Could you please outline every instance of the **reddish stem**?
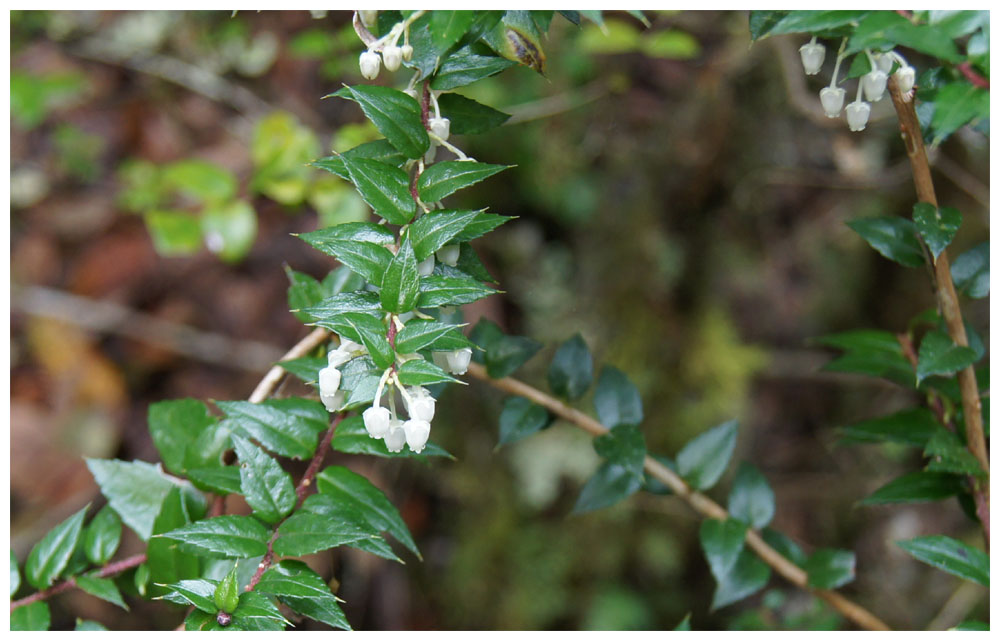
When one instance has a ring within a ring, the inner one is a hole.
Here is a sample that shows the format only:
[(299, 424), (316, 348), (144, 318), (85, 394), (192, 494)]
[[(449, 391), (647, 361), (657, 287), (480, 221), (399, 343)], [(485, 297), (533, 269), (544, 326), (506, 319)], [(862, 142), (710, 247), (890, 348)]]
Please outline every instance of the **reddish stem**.
[(430, 129), (429, 122), (430, 92), (428, 82), (424, 82), (423, 85), (421, 101), (421, 119), (422, 123), (426, 129)]
[(962, 74), (974, 85), (989, 91), (990, 87), (989, 80), (985, 78), (973, 70), (970, 62), (966, 61), (956, 66)]
[[(18, 608), (66, 591), (76, 587), (75, 579), (71, 578), (63, 582), (10, 603), (10, 610), (12, 611)], [(96, 574), (97, 578), (105, 578), (116, 575), (129, 569), (139, 566), (147, 560), (147, 555), (142, 553), (107, 565)]]

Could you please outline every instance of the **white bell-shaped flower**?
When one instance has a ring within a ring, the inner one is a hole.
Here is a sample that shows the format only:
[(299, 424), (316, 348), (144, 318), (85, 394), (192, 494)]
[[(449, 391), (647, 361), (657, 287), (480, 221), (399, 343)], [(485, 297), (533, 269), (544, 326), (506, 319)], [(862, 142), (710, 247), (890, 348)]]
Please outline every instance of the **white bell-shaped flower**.
[(343, 390), (339, 390), (331, 395), (320, 395), (321, 400), (329, 413), (337, 412), (342, 409), (346, 401), (346, 392)]
[(800, 47), (799, 50), (804, 70), (807, 75), (815, 75), (820, 71), (825, 58), (826, 49), (821, 43), (811, 42)]
[(449, 371), (450, 367), (448, 359), (449, 353), (450, 352), (436, 351), (432, 353), (432, 359), (435, 365), (446, 371)]
[(820, 98), (822, 106), (828, 118), (834, 118), (838, 117), (843, 107), (845, 96), (845, 90), (841, 88), (827, 86), (820, 91)]
[(340, 371), (335, 367), (327, 367), (319, 370), (319, 387), (321, 395), (331, 396), (339, 390), (342, 376)]
[(472, 352), (472, 348), (462, 348), (447, 353), (448, 370), (453, 374), (458, 375), (462, 375), (466, 373), (471, 362)]
[(877, 69), (887, 74), (891, 71), (894, 63), (894, 56), (892, 52), (885, 53), (874, 53), (872, 57), (874, 58)]
[(411, 419), (420, 420), (430, 422), (434, 417), (436, 400), (424, 388), (415, 386), (409, 389), (408, 397), (406, 397), (407, 411)]
[(349, 361), (354, 357), (352, 353), (344, 350), (342, 346), (337, 349), (333, 350), (328, 353), (328, 366), (334, 368), (338, 368)]
[(419, 276), (428, 276), (432, 274), (435, 264), (435, 260), (433, 254), (421, 262), (417, 263), (417, 270)]
[(455, 266), (457, 263), (460, 256), (460, 245), (447, 245), (437, 250), (436, 252), (437, 260), (442, 263), (451, 266)]
[(399, 69), (402, 61), (402, 52), (400, 46), (390, 45), (384, 48), (382, 52), (383, 61), (387, 70), (390, 71), (395, 71)]
[(338, 348), (355, 356), (367, 353), (366, 348), (361, 344), (348, 339), (342, 339)]
[(376, 23), (378, 14), (378, 10), (359, 10), (358, 12), (361, 20), (364, 25), (369, 28), (373, 27)]
[(381, 59), (378, 53), (369, 50), (360, 54), (359, 64), (361, 75), (368, 80), (375, 80), (379, 74), (381, 63)]
[(404, 44), (401, 48), (401, 53), (403, 60), (408, 62), (412, 59), (413, 53), (413, 47), (409, 44)]
[(366, 429), (371, 437), (376, 438), (385, 438), (389, 431), (391, 420), (391, 415), (389, 409), (377, 406), (371, 406), (363, 412), (363, 419)]
[(915, 70), (912, 66), (906, 65), (899, 68), (894, 75), (898, 87), (901, 93), (906, 94), (912, 90), (915, 84)]
[(869, 101), (874, 102), (881, 100), (885, 92), (887, 83), (888, 77), (882, 70), (878, 69), (870, 72), (862, 77), (861, 81), (863, 90), (865, 95)]
[(401, 452), (406, 442), (406, 434), (403, 428), (404, 422), (398, 419), (390, 421), (388, 431), (384, 438), (388, 451), (395, 453)]
[(424, 448), (428, 440), (431, 427), (429, 421), (411, 419), (405, 422), (402, 427), (404, 432), (406, 441), (412, 451), (419, 454)]
[(846, 118), (851, 131), (861, 131), (865, 129), (869, 119), (871, 108), (869, 104), (859, 100), (857, 100), (847, 105), (846, 110)]
[(428, 123), (430, 127), (431, 132), (443, 140), (448, 140), (450, 133), (450, 121), (448, 118), (440, 117), (434, 117), (429, 119)]

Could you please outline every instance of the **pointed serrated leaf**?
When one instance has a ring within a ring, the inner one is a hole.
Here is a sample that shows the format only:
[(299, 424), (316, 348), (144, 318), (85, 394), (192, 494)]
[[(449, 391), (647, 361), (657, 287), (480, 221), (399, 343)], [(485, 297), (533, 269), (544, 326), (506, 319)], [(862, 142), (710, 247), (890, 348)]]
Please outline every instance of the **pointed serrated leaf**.
[(750, 596), (766, 586), (770, 576), (770, 567), (749, 550), (743, 549), (728, 572), (723, 577), (716, 577), (717, 585), (710, 609), (715, 610), (743, 599)]
[(500, 126), (509, 119), (510, 115), (479, 103), (471, 99), (456, 93), (444, 93), (439, 98), (439, 105), (443, 116), (450, 119), (450, 132), (454, 135), (480, 134)]
[(642, 486), (642, 479), (621, 465), (605, 461), (595, 472), (583, 487), (573, 509), (573, 513), (581, 513), (595, 510), (610, 506), (635, 493)]
[(505, 400), (499, 419), (499, 438), (498, 445), (502, 445), (522, 439), (541, 430), (550, 423), (550, 417), (546, 409), (522, 397), (512, 396)]
[(373, 243), (362, 241), (343, 241), (336, 240), (323, 242), (322, 251), (337, 258), (341, 263), (374, 285), (379, 285), (383, 275), (393, 255), (388, 249)]
[(49, 588), (67, 565), (80, 537), (84, 518), (88, 505), (50, 530), (31, 550), (25, 564), (25, 577), (31, 585), (39, 589)]
[(822, 548), (814, 552), (803, 564), (803, 569), (808, 573), (808, 585), (813, 588), (824, 589), (835, 589), (853, 581), (855, 574), (855, 555), (852, 551), (826, 548)]
[(372, 85), (359, 85), (352, 87), (344, 87), (331, 95), (355, 101), (380, 132), (395, 148), (410, 158), (420, 158), (429, 148), (429, 139), (420, 117), (420, 107), (416, 100), (403, 92), (391, 88)]
[(737, 433), (737, 421), (731, 420), (702, 433), (688, 442), (677, 455), (677, 464), (679, 473), (694, 489), (703, 490), (711, 488), (724, 473), (735, 448)]
[(363, 200), (372, 208), (376, 215), (381, 217), (393, 224), (402, 225), (408, 223), (416, 213), (416, 202), (413, 198), (409, 186), (409, 178), (403, 170), (373, 159), (344, 157), (343, 162), (349, 173), (351, 181), (357, 188)]
[(298, 398), (269, 400), (260, 403), (252, 403), (244, 401), (216, 401), (216, 405), (227, 415), (227, 421), (232, 427), (234, 432), (254, 439), (270, 451), (281, 456), (305, 459), (311, 457), (315, 450), (319, 434), (328, 428), (329, 415), (320, 403)]
[(422, 278), (419, 285), (420, 291), (416, 305), (419, 308), (432, 308), (444, 306), (454, 306), (467, 304), (499, 292), (471, 278), (457, 278), (432, 275)]
[(426, 203), (437, 202), (461, 189), (468, 187), (502, 171), (510, 166), (488, 164), (469, 161), (442, 161), (432, 165), (421, 173), (417, 183), (418, 191), (422, 201)]
[(862, 501), (860, 505), (877, 505), (901, 503), (911, 503), (935, 501), (948, 498), (966, 491), (967, 486), (963, 478), (954, 474), (939, 472), (920, 471), (899, 477), (882, 486)]
[(412, 243), (414, 253), (418, 261), (422, 261), (439, 249), (447, 244), (476, 220), (481, 212), (470, 210), (435, 210), (421, 216), (410, 226), (409, 237)]
[(103, 578), (92, 576), (82, 575), (74, 578), (76, 586), (85, 592), (100, 599), (104, 600), (120, 607), (127, 611), (130, 610), (124, 601), (120, 592), (113, 580), (107, 578)]
[(273, 546), (275, 553), (284, 556), (301, 556), (336, 547), (374, 536), (352, 524), (339, 522), (326, 516), (305, 512), (296, 512), (278, 527), (278, 537)]
[(593, 380), (593, 358), (586, 343), (580, 335), (576, 334), (557, 349), (548, 371), (548, 382), (553, 392), (560, 396), (573, 400), (579, 398), (587, 391)]
[(775, 512), (775, 496), (766, 479), (756, 467), (743, 461), (739, 466), (730, 491), (728, 503), (728, 510), (731, 516), (742, 521), (755, 529), (763, 528), (771, 522)]
[(203, 556), (230, 558), (248, 558), (264, 555), (267, 551), (267, 544), (271, 533), (257, 520), (248, 516), (226, 515), (194, 522), (188, 525), (157, 536), (163, 538), (179, 541), (183, 547)]
[(962, 220), (962, 215), (957, 209), (947, 207), (939, 208), (925, 202), (915, 204), (913, 211), (913, 219), (917, 229), (929, 248), (935, 261), (951, 242), (960, 227)]
[(924, 256), (918, 240), (916, 227), (912, 221), (897, 217), (858, 218), (847, 222), (848, 226), (864, 238), (871, 247), (887, 258), (907, 267), (919, 267), (924, 264)]
[(113, 557), (118, 548), (121, 538), (122, 523), (120, 518), (110, 505), (105, 505), (95, 516), (88, 525), (84, 532), (83, 545), (87, 558), (95, 565), (104, 565)]
[(406, 239), (400, 246), (398, 251), (388, 266), (382, 280), (380, 294), (382, 308), (397, 315), (411, 311), (415, 305), (419, 290), (419, 277), (416, 260), (411, 243)]
[(402, 364), (398, 370), (398, 374), (401, 384), (408, 386), (420, 386), (436, 384), (437, 383), (458, 382), (458, 380), (433, 363), (420, 359), (411, 359)]
[(970, 297), (975, 299), (987, 297), (990, 289), (989, 242), (985, 242), (959, 255), (951, 265), (951, 274), (956, 288)]
[(498, 73), (512, 66), (514, 62), (501, 57), (480, 55), (473, 52), (472, 48), (467, 46), (457, 50), (445, 58), (431, 81), (431, 88), (438, 92), (465, 86)]
[(268, 523), (275, 523), (288, 514), (294, 507), (296, 500), (295, 490), (290, 475), (281, 468), (276, 461), (246, 439), (234, 434), (232, 440), (240, 465), (241, 489), (255, 516)]
[(214, 616), (217, 611), (213, 598), (217, 585), (217, 581), (206, 579), (187, 579), (165, 585), (171, 592), (160, 598), (168, 601), (184, 605), (192, 605), (198, 610)]
[(948, 375), (972, 365), (977, 359), (976, 352), (969, 347), (956, 345), (948, 335), (938, 330), (934, 330), (927, 333), (921, 342), (918, 354), (918, 362), (916, 370), (917, 385), (929, 376), (938, 375)]
[(45, 631), (49, 629), (51, 622), (51, 617), (49, 607), (47, 603), (43, 601), (36, 601), (36, 602), (16, 608), (10, 612), (10, 629), (12, 632), (19, 631)]
[(702, 522), (699, 534), (701, 545), (713, 575), (718, 579), (725, 578), (735, 565), (745, 546), (745, 540), (748, 527), (747, 523), (733, 518), (723, 520), (715, 519), (707, 519)]
[(964, 579), (989, 587), (989, 573), (990, 565), (989, 556), (982, 551), (952, 538), (941, 535), (933, 535), (902, 541), (896, 541), (898, 545), (915, 558), (934, 567)]
[(407, 322), (403, 330), (398, 333), (395, 340), (396, 350), (401, 354), (410, 354), (425, 348), (443, 350), (453, 350), (473, 345), (460, 332), (461, 325), (446, 324), (431, 320), (414, 319)]

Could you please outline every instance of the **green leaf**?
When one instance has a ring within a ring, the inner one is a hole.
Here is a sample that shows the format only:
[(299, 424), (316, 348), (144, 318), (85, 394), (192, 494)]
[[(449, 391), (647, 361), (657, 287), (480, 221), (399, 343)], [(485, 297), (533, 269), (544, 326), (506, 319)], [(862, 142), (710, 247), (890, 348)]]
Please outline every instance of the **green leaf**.
[(285, 560), (273, 566), (265, 572), (257, 586), (257, 591), (275, 596), (282, 602), (298, 613), (336, 628), (347, 630), (351, 629), (336, 599), (323, 579), (304, 563), (293, 560)]
[(89, 561), (96, 565), (104, 565), (113, 557), (118, 548), (121, 538), (122, 523), (120, 518), (110, 505), (105, 505), (95, 516), (84, 531), (83, 542), (83, 547)]
[[(354, 416), (342, 421), (336, 431), (330, 446), (337, 451), (352, 454), (363, 454), (389, 458), (421, 458), (431, 456), (440, 456), (452, 459), (455, 458), (435, 443), (429, 442), (423, 451), (418, 455), (407, 448), (397, 453), (390, 453), (382, 439), (374, 439), (367, 433), (361, 416)], [(371, 398), (367, 403), (371, 404)]]
[[(470, 210), (436, 210), (423, 215), (412, 224), (408, 233), (417, 260), (422, 261), (448, 243), (476, 220), (481, 212)], [(436, 163), (432, 168), (437, 166), (442, 163)]]
[(418, 385), (420, 386), (446, 382), (459, 382), (458, 380), (433, 363), (419, 359), (413, 359), (405, 362), (398, 370), (398, 374), (401, 384), (409, 386)]
[(12, 548), (10, 551), (10, 560), (9, 573), (10, 579), (9, 583), (10, 589), (10, 596), (12, 597), (16, 593), (20, 586), (21, 580), (21, 576), (17, 560)]
[(85, 592), (105, 601), (109, 602), (122, 608), (128, 612), (129, 609), (114, 581), (110, 579), (93, 576), (81, 575), (74, 578), (76, 586)]
[(231, 623), (229, 627), (221, 626), (217, 621), (217, 614), (204, 612), (198, 609), (192, 609), (190, 613), (185, 617), (184, 624), (184, 631), (217, 631), (236, 630), (241, 628), (238, 626), (233, 627)]
[(919, 347), (916, 375), (918, 385), (927, 377), (935, 375), (948, 375), (963, 369), (973, 364), (977, 359), (976, 352), (969, 347), (956, 345), (946, 333), (936, 330), (931, 330), (923, 338)]
[(372, 526), (379, 531), (386, 531), (398, 540), (419, 558), (421, 557), (408, 529), (398, 511), (380, 490), (365, 478), (344, 467), (331, 465), (318, 474), (316, 480), (318, 492), (329, 496), (339, 503), (357, 505)]
[(892, 11), (873, 11), (861, 20), (851, 36), (845, 54), (851, 54), (869, 48), (882, 50), (898, 46), (904, 46), (952, 63), (962, 62), (962, 57), (958, 52), (953, 41), (941, 30), (933, 26), (924, 24), (916, 25), (904, 17)]
[(327, 323), (332, 329), (343, 337), (360, 343), (364, 345), (376, 367), (383, 370), (393, 364), (395, 357), (394, 352), (386, 336), (386, 329), (381, 318), (362, 313), (348, 312), (331, 319)]
[[(341, 367), (342, 376), (340, 389), (344, 390), (347, 394), (345, 409), (354, 409), (365, 406), (370, 405), (374, 399), (380, 378), (384, 370), (377, 368), (370, 357), (363, 356), (353, 359)], [(338, 428), (338, 432), (343, 429), (342, 425)]]
[(951, 274), (956, 288), (970, 297), (976, 299), (986, 297), (989, 293), (989, 242), (985, 242), (959, 255), (951, 265)]
[(403, 241), (385, 273), (381, 285), (380, 298), (383, 309), (398, 315), (411, 311), (415, 305), (419, 291), (419, 278), (416, 261), (411, 244), (408, 239)]
[(347, 544), (351, 547), (368, 552), (377, 556), (402, 563), (402, 561), (393, 551), (386, 540), (381, 535), (384, 530), (379, 529), (367, 518), (364, 508), (355, 503), (340, 501), (328, 495), (322, 494), (317, 494), (308, 497), (303, 504), (303, 511), (315, 514), (353, 526), (366, 533), (370, 536)]
[(270, 631), (282, 631), (290, 622), (286, 620), (274, 602), (263, 594), (254, 591), (240, 593), (237, 607), (233, 613), (233, 622), (247, 630)]
[(808, 583), (809, 587), (821, 589), (836, 589), (854, 580), (855, 574), (855, 555), (852, 551), (823, 548), (815, 551), (805, 562), (802, 567), (808, 573)]
[(403, 170), (376, 160), (361, 158), (353, 158), (346, 156), (342, 159), (349, 173), (351, 181), (357, 188), (364, 201), (372, 208), (376, 215), (384, 218), (390, 223), (400, 225), (408, 223), (416, 213), (417, 204), (410, 191), (409, 178)]
[(470, 223), (450, 241), (452, 244), (459, 243), (464, 243), (480, 237), (513, 219), (513, 217), (499, 215), (479, 211)]
[(431, 82), (431, 88), (438, 92), (464, 86), (493, 75), (515, 64), (511, 61), (501, 57), (477, 55), (470, 47), (463, 47), (446, 57)]
[(820, 343), (848, 352), (823, 366), (824, 371), (848, 372), (877, 377), (884, 377), (904, 385), (913, 385), (913, 369), (902, 353), (902, 349), (896, 336), (889, 332), (874, 330), (859, 330), (826, 336), (820, 339)]
[(471, 99), (456, 93), (445, 93), (440, 96), (438, 101), (442, 116), (450, 119), (450, 133), (454, 135), (480, 134), (500, 126), (509, 119), (510, 115), (479, 103)]
[(97, 622), (88, 620), (84, 620), (77, 618), (74, 631), (83, 631), (96, 632), (107, 631), (107, 628)]
[(932, 459), (926, 469), (930, 471), (937, 471), (968, 475), (983, 476), (984, 472), (975, 456), (973, 456), (956, 434), (941, 427), (937, 426), (934, 434), (927, 443), (923, 454)]
[(780, 532), (769, 528), (764, 528), (761, 533), (762, 537), (766, 543), (795, 564), (801, 567), (805, 564), (807, 557), (799, 545), (794, 541)]
[(336, 320), (342, 315), (348, 313), (359, 313), (380, 316), (381, 304), (378, 293), (365, 291), (363, 292), (355, 292), (339, 293), (324, 299), (316, 304), (302, 310), (303, 315), (307, 317), (307, 322), (336, 331), (336, 326), (342, 325)]
[(900, 547), (920, 561), (959, 577), (989, 587), (989, 557), (986, 553), (947, 536), (933, 535), (896, 542)]
[[(647, 471), (644, 474), (644, 484), (643, 489), (654, 494), (661, 495), (669, 495), (673, 494), (672, 489)], [(654, 454), (650, 454), (652, 459), (676, 473), (677, 469), (674, 461), (668, 457)]]
[(260, 404), (243, 401), (216, 401), (216, 405), (227, 415), (227, 422), (231, 424), (234, 432), (253, 439), (275, 454), (293, 458), (308, 459), (313, 455), (318, 441), (318, 435), (328, 428), (329, 416), (321, 403), (300, 398), (266, 400)]
[(287, 300), (289, 308), (295, 317), (302, 322), (307, 323), (313, 320), (312, 316), (302, 310), (318, 303), (326, 296), (326, 291), (322, 284), (311, 276), (293, 270), (286, 265), (285, 271), (289, 281), (289, 286), (287, 292)]
[(241, 493), (240, 471), (235, 467), (219, 467), (217, 468), (201, 468), (188, 470), (187, 476), (198, 488), (221, 495)]
[(278, 362), (278, 365), (304, 382), (313, 384), (317, 383), (319, 370), (327, 367), (328, 363), (327, 359), (323, 357), (301, 357), (299, 358)]
[(155, 249), (160, 254), (168, 257), (189, 255), (197, 252), (201, 246), (202, 234), (199, 219), (185, 212), (177, 211), (155, 210), (145, 214), (144, 219)]
[(642, 486), (642, 476), (638, 477), (631, 471), (620, 465), (610, 462), (604, 462), (589, 479), (582, 489), (573, 510), (574, 514), (595, 510), (610, 506), (635, 493)]
[(755, 529), (760, 529), (770, 524), (775, 512), (775, 496), (766, 479), (756, 467), (751, 464), (744, 462), (739, 466), (730, 491), (728, 502), (728, 510), (731, 516), (742, 521)]
[(933, 414), (926, 408), (913, 408), (886, 416), (841, 428), (842, 443), (867, 442), (892, 442), (924, 448), (939, 426)]
[(594, 439), (593, 446), (598, 455), (613, 463), (620, 465), (627, 471), (641, 479), (646, 452), (645, 440), (636, 425), (622, 424), (612, 428), (609, 432)]
[(49, 531), (32, 549), (25, 563), (25, 576), (30, 584), (38, 589), (42, 589), (50, 587), (66, 566), (70, 559), (79, 539), (88, 505)]
[[(181, 580), (200, 577), (200, 558), (179, 549), (179, 543), (173, 540), (152, 536), (147, 546), (147, 560), (145, 566), (148, 571), (148, 578), (155, 584), (174, 583)], [(154, 535), (161, 534), (183, 527), (204, 516), (204, 510), (186, 500), (186, 496), (176, 488), (171, 490), (163, 502), (161, 509), (154, 522), (152, 531)], [(161, 591), (157, 588), (153, 588), (154, 594)]]
[(221, 203), (230, 200), (236, 195), (237, 181), (235, 176), (230, 172), (212, 163), (197, 159), (187, 159), (172, 164), (166, 167), (162, 175), (162, 179), (167, 188), (176, 190), (201, 203)]
[(579, 398), (587, 391), (593, 380), (593, 359), (588, 347), (582, 336), (578, 333), (563, 343), (557, 350), (548, 371), (548, 382), (552, 390), (558, 395), (573, 400)]
[(673, 630), (676, 631), (691, 631), (691, 624), (690, 620), (691, 618), (691, 614), (689, 611)]
[(337, 258), (341, 263), (364, 278), (369, 282), (376, 286), (381, 284), (382, 276), (394, 256), (388, 249), (374, 243), (357, 241), (326, 241), (322, 247), (322, 251)]
[(637, 425), (641, 423), (643, 419), (642, 403), (638, 390), (623, 372), (612, 366), (605, 366), (600, 374), (594, 394), (594, 403), (600, 423), (610, 428), (624, 424)]
[(217, 612), (217, 608), (214, 603), (213, 597), (217, 586), (217, 582), (209, 579), (187, 579), (164, 586), (173, 591), (160, 598), (168, 601), (184, 605), (192, 605), (198, 610), (214, 616)]
[(683, 478), (697, 490), (707, 490), (716, 483), (725, 471), (736, 444), (737, 430), (737, 421), (731, 420), (704, 432), (688, 442), (677, 456), (678, 471)]
[[(350, 181), (350, 176), (343, 162), (345, 155), (354, 158), (369, 158), (398, 168), (407, 160), (407, 156), (399, 151), (385, 138), (361, 144), (339, 155), (325, 157), (308, 164), (314, 167), (325, 170), (336, 175), (345, 180)], [(454, 134), (454, 123), (452, 123), (452, 130)]]
[(977, 87), (963, 80), (948, 84), (937, 91), (934, 101), (934, 111), (931, 120), (934, 136), (932, 144), (936, 145), (963, 126), (977, 119), (988, 119), (990, 114), (990, 96), (987, 90)]
[(240, 464), (241, 492), (245, 497), (255, 516), (272, 525), (291, 512), (295, 505), (296, 495), (291, 476), (273, 459), (249, 441), (234, 434), (232, 440)]
[(235, 564), (231, 571), (219, 583), (213, 593), (213, 601), (217, 608), (227, 613), (233, 613), (236, 609), (239, 603), (239, 595), (240, 593), (237, 576), (237, 567)]
[(51, 622), (50, 612), (48, 604), (43, 601), (38, 601), (12, 610), (10, 614), (10, 629), (12, 632), (17, 631), (45, 631), (49, 629)]
[(716, 576), (717, 584), (710, 609), (715, 610), (731, 604), (750, 596), (766, 586), (770, 578), (770, 568), (753, 553), (744, 548), (728, 572), (723, 576)]
[(414, 319), (407, 322), (403, 330), (398, 333), (395, 340), (396, 351), (401, 354), (412, 354), (422, 349), (453, 350), (472, 346), (471, 342), (460, 333), (461, 325), (441, 323), (432, 320)]
[(990, 629), (989, 624), (985, 622), (965, 620), (949, 630), (952, 631), (989, 631)]
[(925, 262), (921, 247), (917, 239), (917, 230), (913, 222), (899, 217), (874, 217), (872, 218), (861, 218), (848, 221), (848, 226), (864, 238), (871, 247), (887, 258), (907, 267), (921, 267)]
[(303, 556), (374, 536), (353, 524), (340, 522), (323, 515), (304, 512), (296, 512), (278, 527), (278, 537), (273, 546), (276, 554), (284, 556)]
[(958, 210), (946, 207), (938, 209), (929, 203), (921, 202), (915, 205), (913, 211), (913, 219), (917, 229), (927, 244), (935, 260), (936, 260), (953, 239), (962, 222), (962, 215)]
[(461, 189), (468, 187), (479, 182), (508, 168), (510, 166), (488, 164), (469, 161), (442, 161), (432, 165), (421, 173), (417, 183), (418, 192), (422, 201), (426, 203), (437, 202)]
[(420, 158), (429, 148), (429, 139), (420, 117), (420, 107), (416, 100), (403, 92), (390, 88), (372, 85), (360, 85), (352, 87), (345, 87), (330, 95), (356, 101), (367, 117), (371, 120), (382, 135), (397, 149), (410, 158)]
[(298, 235), (298, 237), (317, 249), (326, 253), (324, 249), (326, 243), (333, 241), (360, 241), (373, 243), (377, 245), (395, 244), (396, 236), (385, 226), (369, 222), (348, 222)]
[(476, 15), (471, 11), (457, 11), (435, 10), (431, 15), (429, 26), (434, 46), (443, 51), (448, 49), (462, 37), (470, 26)]
[(500, 23), (484, 34), (483, 39), (492, 49), (507, 59), (527, 66), (544, 75), (546, 58), (541, 43), (541, 36), (530, 11), (516, 10), (509, 10), (504, 13)]
[(947, 473), (922, 471), (909, 474), (895, 479), (884, 485), (862, 501), (860, 505), (878, 505), (898, 503), (913, 503), (935, 501), (947, 498), (964, 492), (968, 488), (961, 477)]
[(745, 522), (731, 518), (725, 520), (713, 519), (707, 519), (702, 522), (699, 534), (700, 542), (713, 575), (718, 578), (727, 576), (735, 565), (740, 555), (743, 550), (748, 526)]
[(243, 258), (250, 250), (257, 235), (257, 214), (251, 205), (242, 199), (208, 207), (202, 212), (201, 227), (206, 246), (214, 253), (218, 254), (223, 261), (236, 262)]
[(541, 349), (541, 344), (527, 337), (505, 335), (486, 348), (485, 362), (488, 375), (492, 378), (503, 378), (511, 375)]
[(156, 536), (181, 542), (183, 547), (203, 556), (230, 558), (247, 558), (264, 555), (267, 551), (267, 544), (271, 533), (257, 520), (248, 516), (225, 515), (195, 522), (183, 527)]
[(456, 306), (466, 304), (500, 292), (470, 278), (458, 278), (432, 275), (420, 279), (420, 292), (416, 306), (422, 309), (446, 306)]
[(752, 42), (768, 35), (771, 31), (783, 18), (789, 14), (789, 11), (765, 10), (749, 11), (749, 28)]
[(222, 452), (222, 448), (206, 454), (193, 446), (204, 431), (214, 428), (218, 420), (209, 414), (205, 405), (199, 401), (190, 398), (153, 403), (148, 408), (148, 423), (151, 436), (166, 469), (176, 474), (185, 474), (188, 467), (207, 467), (213, 460), (219, 465), (218, 458)]
[(547, 410), (523, 397), (511, 396), (505, 400), (499, 419), (499, 439), (498, 446), (514, 442), (537, 432), (546, 427), (551, 421)]

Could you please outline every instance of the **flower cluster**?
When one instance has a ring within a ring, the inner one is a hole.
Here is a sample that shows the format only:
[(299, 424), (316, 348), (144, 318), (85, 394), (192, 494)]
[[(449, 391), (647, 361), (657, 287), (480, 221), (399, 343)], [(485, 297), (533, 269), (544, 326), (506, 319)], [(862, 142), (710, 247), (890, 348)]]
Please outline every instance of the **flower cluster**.
[[(849, 127), (852, 131), (861, 131), (865, 129), (871, 113), (871, 103), (881, 100), (885, 95), (889, 74), (893, 73), (901, 92), (907, 97), (914, 86), (915, 78), (915, 69), (907, 63), (903, 57), (894, 51), (883, 53), (864, 50), (871, 70), (860, 78), (857, 89), (856, 100), (844, 107), (846, 90), (837, 86), (837, 79), (847, 41), (845, 37), (837, 56), (830, 85), (820, 91), (820, 102), (828, 118), (837, 118), (843, 110)], [(814, 38), (799, 49), (804, 70), (807, 75), (815, 75), (819, 72), (825, 59), (826, 48)]]
[(319, 388), (321, 400), (328, 411), (335, 412), (339, 410), (344, 406), (346, 398), (346, 392), (340, 389), (342, 374), (339, 368), (346, 363), (354, 358), (367, 354), (367, 350), (362, 345), (346, 339), (341, 341), (338, 348), (328, 353), (328, 366), (319, 370)]
[[(369, 80), (374, 80), (379, 74), (380, 68), (383, 63), (388, 71), (393, 72), (399, 69), (403, 61), (411, 61), (413, 54), (413, 48), (409, 43), (409, 24), (416, 18), (412, 15), (410, 19), (397, 23), (385, 36), (370, 43), (367, 50), (361, 53), (359, 60), (360, 71), (363, 77)], [(367, 28), (373, 27), (377, 22), (378, 11), (372, 10), (363, 10), (358, 12), (358, 17)], [(401, 47), (397, 44), (401, 35), (404, 39), (404, 43)]]

